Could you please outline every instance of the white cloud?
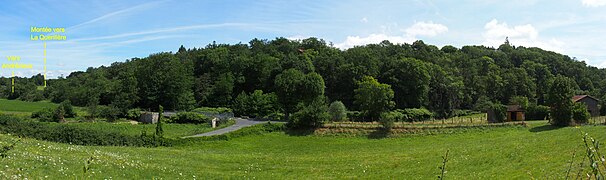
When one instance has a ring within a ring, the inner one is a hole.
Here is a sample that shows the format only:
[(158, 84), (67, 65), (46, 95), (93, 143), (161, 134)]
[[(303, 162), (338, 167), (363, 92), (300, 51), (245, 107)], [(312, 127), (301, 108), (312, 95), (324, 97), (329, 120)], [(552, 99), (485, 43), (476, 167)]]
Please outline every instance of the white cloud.
[(606, 5), (606, 0), (582, 0), (582, 4), (585, 6), (590, 7), (597, 7)]
[[(385, 32), (381, 33), (374, 33), (369, 35), (365, 37), (357, 36), (348, 36), (344, 42), (335, 44), (335, 47), (342, 49), (347, 49), (356, 46), (370, 44), (376, 44), (386, 40), (390, 41), (392, 43), (401, 44), (406, 43), (410, 43), (417, 40), (417, 36), (427, 36), (432, 37), (444, 33), (448, 31), (447, 27), (441, 24), (437, 24), (432, 22), (418, 22), (402, 31), (406, 33), (402, 35), (389, 35)], [(386, 28), (382, 26), (383, 30)]]
[(296, 35), (292, 36), (286, 37), (286, 39), (293, 40), (301, 40), (306, 39), (311, 37), (311, 36)]
[(360, 22), (365, 23), (369, 22), (367, 21), (369, 20), (365, 17), (364, 16), (361, 20), (360, 18)]
[(345, 41), (341, 43), (335, 44), (335, 47), (342, 49), (347, 49), (356, 46), (360, 45), (373, 44), (379, 43), (385, 40), (388, 40), (393, 43), (400, 43), (400, 44), (414, 41), (415, 39), (416, 38), (405, 36), (391, 36), (384, 34), (370, 34), (370, 35), (366, 37), (354, 36), (348, 36)]
[(485, 39), (482, 45), (497, 47), (502, 44), (507, 37), (511, 44), (524, 46), (531, 47), (539, 47), (548, 50), (554, 51), (561, 52), (563, 47), (565, 43), (554, 38), (550, 40), (546, 41), (539, 38), (539, 32), (530, 24), (523, 25), (519, 25), (510, 27), (506, 22), (500, 23), (495, 19), (493, 19), (484, 26), (485, 31), (483, 35)]
[(431, 22), (418, 22), (413, 25), (405, 30), (406, 34), (414, 37), (418, 35), (427, 36), (431, 36), (429, 37), (435, 36), (439, 34), (444, 33), (448, 31), (447, 27), (441, 24), (437, 24), (430, 21)]

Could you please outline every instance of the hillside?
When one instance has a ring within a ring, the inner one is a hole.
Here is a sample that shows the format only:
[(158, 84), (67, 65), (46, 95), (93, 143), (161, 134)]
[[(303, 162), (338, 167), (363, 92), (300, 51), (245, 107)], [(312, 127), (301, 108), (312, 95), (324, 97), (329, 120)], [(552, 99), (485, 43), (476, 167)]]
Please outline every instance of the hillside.
[[(42, 91), (35, 90), (36, 83), (40, 83), (40, 76), (16, 79), (19, 84), (29, 84), (16, 89), (16, 93), (10, 94), (8, 81), (0, 81), (0, 98), (31, 100), (47, 99), (57, 103), (68, 99), (76, 106), (87, 106), (91, 104), (109, 105), (123, 111), (136, 107), (156, 109), (159, 103), (168, 109), (185, 110), (200, 106), (219, 107), (235, 107), (239, 94), (247, 95), (258, 89), (267, 94), (273, 94), (282, 88), (277, 87), (276, 78), (289, 69), (302, 74), (319, 74), (323, 83), (323, 90), (328, 102), (341, 101), (351, 110), (360, 110), (354, 102), (354, 90), (358, 87), (357, 82), (367, 75), (373, 77), (381, 83), (389, 84), (394, 91), (395, 108), (399, 109), (424, 107), (442, 117), (451, 116), (454, 109), (473, 109), (480, 103), (488, 101), (506, 104), (515, 96), (527, 97), (531, 104), (546, 105), (547, 88), (554, 77), (563, 76), (573, 80), (576, 94), (588, 94), (601, 99), (606, 93), (606, 70), (593, 67), (568, 56), (545, 50), (511, 45), (507, 42), (496, 48), (480, 46), (465, 46), (461, 48), (446, 46), (441, 48), (418, 41), (411, 44), (393, 44), (387, 41), (380, 43), (340, 50), (319, 39), (311, 38), (298, 41), (279, 38), (273, 40), (252, 39), (248, 44), (210, 44), (202, 48), (181, 48), (175, 53), (157, 53), (144, 58), (134, 58), (125, 62), (117, 62), (107, 67), (92, 67), (84, 71), (71, 73), (68, 77), (48, 81), (49, 87)], [(276, 109), (288, 110), (280, 98)]]

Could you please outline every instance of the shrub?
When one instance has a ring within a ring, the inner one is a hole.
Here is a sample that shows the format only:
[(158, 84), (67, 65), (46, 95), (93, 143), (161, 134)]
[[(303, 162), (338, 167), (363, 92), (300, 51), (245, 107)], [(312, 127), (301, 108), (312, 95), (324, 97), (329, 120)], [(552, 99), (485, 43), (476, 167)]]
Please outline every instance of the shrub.
[(127, 111), (126, 118), (130, 119), (131, 120), (138, 120), (140, 118), (141, 114), (141, 109), (137, 108), (133, 109), (131, 109)]
[(347, 114), (347, 118), (351, 121), (363, 121), (364, 119), (364, 118), (363, 114), (359, 111), (347, 111), (346, 114)]
[(107, 121), (112, 122), (113, 122), (118, 119), (118, 118), (120, 114), (120, 110), (117, 108), (110, 106), (100, 105), (96, 107), (98, 115), (97, 113), (95, 116), (96, 117), (101, 117), (107, 119)]
[(158, 120), (156, 124), (156, 131), (155, 135), (159, 137), (163, 137), (163, 122), (162, 122), (164, 117), (163, 116), (164, 109), (162, 105), (159, 105), (159, 111)]
[(476, 114), (480, 114), (481, 112), (476, 111), (472, 110), (465, 110), (457, 109), (452, 112), (452, 116), (455, 117), (468, 116)]
[(55, 119), (54, 116), (54, 112), (55, 110), (51, 108), (44, 108), (44, 109), (32, 113), (31, 118), (37, 118), (39, 121), (44, 122), (58, 122), (58, 119)]
[(57, 108), (62, 108), (65, 113), (65, 117), (68, 118), (72, 118), (77, 116), (76, 112), (74, 111), (73, 106), (72, 106), (70, 101), (68, 100), (61, 102)]
[(298, 128), (314, 128), (322, 126), (324, 122), (325, 122), (331, 117), (328, 113), (328, 108), (325, 103), (324, 98), (317, 98), (308, 104), (304, 103), (300, 103), (298, 106), (298, 111), (294, 113), (290, 119), (289, 127)]
[(84, 129), (64, 124), (48, 123), (35, 122), (13, 116), (5, 115), (0, 115), (0, 133), (10, 133), (17, 136), (28, 137), (41, 140), (80, 145), (120, 146), (147, 146), (170, 145), (166, 139), (155, 137), (147, 137), (131, 136), (113, 132), (109, 132), (100, 130)]
[(527, 107), (525, 115), (527, 120), (543, 120), (547, 118), (549, 114), (550, 110), (551, 109), (547, 106), (541, 105), (532, 104)]
[(192, 112), (195, 112), (210, 113), (214, 114), (231, 113), (233, 112), (232, 109), (223, 107), (214, 107), (216, 108), (210, 107), (202, 107), (192, 110)]
[(329, 114), (330, 114), (332, 122), (333, 121), (342, 121), (347, 119), (347, 110), (344, 104), (340, 101), (333, 101), (335, 102), (331, 103), (328, 109)]
[(402, 121), (410, 122), (417, 121), (423, 121), (431, 119), (433, 116), (433, 112), (432, 114), (429, 110), (422, 108), (410, 108), (412, 109), (408, 109), (400, 110), (402, 109), (395, 110), (398, 112), (402, 114), (403, 116), (401, 120)]
[(263, 117), (271, 120), (284, 120), (285, 116), (283, 113), (277, 112), (275, 112), (270, 114), (266, 116)]
[(195, 123), (193, 124), (209, 123), (211, 119), (212, 118), (207, 117), (206, 115), (195, 112), (180, 112), (173, 116), (171, 120), (171, 121), (175, 123)]
[(395, 112), (393, 111), (391, 112), (385, 112), (381, 114), (379, 122), (385, 130), (391, 130), (394, 126), (394, 122), (395, 122), (399, 112)]
[(506, 119), (507, 106), (504, 105), (499, 103), (493, 103), (495, 104), (491, 104), (489, 108), (489, 111), (493, 111), (495, 115), (495, 121), (498, 122), (504, 122)]
[(264, 117), (270, 115), (270, 114), (278, 111), (277, 96), (273, 93), (268, 93), (264, 94), (262, 90), (256, 90), (249, 95), (243, 91), (240, 95), (238, 95), (234, 102), (233, 108), (236, 115), (247, 115), (253, 117)]
[(581, 103), (574, 103), (572, 110), (572, 116), (575, 123), (579, 124), (583, 124), (587, 123), (590, 117), (590, 115), (585, 104)]

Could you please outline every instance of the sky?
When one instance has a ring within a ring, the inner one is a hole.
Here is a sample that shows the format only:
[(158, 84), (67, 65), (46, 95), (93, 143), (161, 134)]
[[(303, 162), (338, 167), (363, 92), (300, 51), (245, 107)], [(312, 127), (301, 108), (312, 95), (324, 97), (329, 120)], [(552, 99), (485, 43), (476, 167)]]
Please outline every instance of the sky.
[[(426, 0), (386, 0), (382, 1), (354, 0), (350, 1), (304, 0), (285, 1), (281, 0), (260, 0), (252, 1), (230, 0), (164, 0), (156, 1), (142, 0), (38, 1), (21, 0), (17, 1), (2, 1), (0, 8), (0, 63), (10, 63), (5, 56), (21, 56), (21, 63), (33, 64), (33, 69), (15, 69), (16, 76), (31, 76), (43, 72), (43, 41), (30, 41), (30, 27), (64, 27), (67, 31), (61, 34), (67, 36), (67, 41), (47, 41), (47, 78), (54, 78), (68, 75), (74, 71), (83, 71), (90, 67), (96, 67), (137, 57), (142, 58), (154, 53), (176, 51), (182, 45), (187, 48), (202, 47), (213, 42), (230, 44), (247, 43), (254, 38), (271, 40), (280, 37), (295, 39), (318, 37), (343, 50), (356, 46), (388, 40), (394, 43), (411, 43), (418, 39), (436, 46), (452, 45), (459, 48), (466, 45), (481, 45), (497, 47), (508, 37), (511, 44), (516, 46), (537, 47), (574, 57), (592, 66), (606, 68), (606, 0), (457, 0)], [(0, 76), (9, 77), (12, 71), (8, 69), (0, 69)]]

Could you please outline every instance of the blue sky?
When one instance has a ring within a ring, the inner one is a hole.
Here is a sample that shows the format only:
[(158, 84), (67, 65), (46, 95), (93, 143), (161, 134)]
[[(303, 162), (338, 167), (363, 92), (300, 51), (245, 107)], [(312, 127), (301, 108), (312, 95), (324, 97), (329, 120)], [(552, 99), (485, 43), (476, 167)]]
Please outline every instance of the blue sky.
[[(419, 39), (438, 46), (451, 45), (458, 47), (466, 45), (499, 46), (507, 36), (513, 45), (539, 47), (565, 54), (601, 68), (606, 66), (606, 0), (570, 0), (566, 1), (524, 0), (401, 1), (371, 1), (365, 0), (343, 1), (312, 0), (290, 1), (267, 0), (251, 1), (229, 0), (190, 0), (134, 1), (120, 0), (79, 1), (34, 1), (23, 0), (3, 2), (0, 8), (0, 61), (7, 64), (6, 55), (20, 55), (23, 63), (35, 64), (33, 69), (15, 71), (18, 76), (29, 76), (42, 72), (43, 42), (29, 40), (31, 26), (46, 27), (65, 27), (68, 41), (47, 41), (48, 77), (67, 76), (70, 72), (126, 60), (135, 57), (145, 57), (152, 53), (177, 50), (181, 44), (188, 48), (205, 46), (213, 41), (220, 43), (248, 43), (252, 38), (271, 39), (277, 37), (297, 38), (318, 37), (332, 43), (339, 48), (344, 49), (357, 45), (379, 42), (386, 39), (396, 43), (409, 43)], [(10, 71), (0, 68), (0, 76), (10, 76)]]

